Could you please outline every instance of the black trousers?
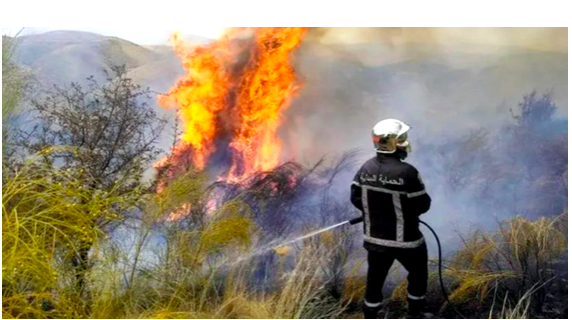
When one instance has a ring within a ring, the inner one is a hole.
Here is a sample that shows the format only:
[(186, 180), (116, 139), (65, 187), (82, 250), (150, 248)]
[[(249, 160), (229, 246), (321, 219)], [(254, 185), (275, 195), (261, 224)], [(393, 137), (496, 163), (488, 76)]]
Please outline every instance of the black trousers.
[(416, 248), (396, 248), (384, 247), (379, 250), (368, 250), (368, 264), (367, 283), (365, 299), (365, 306), (372, 308), (380, 306), (383, 299), (382, 289), (388, 273), (395, 259), (399, 261), (408, 272), (407, 281), (408, 300), (411, 308), (414, 304), (424, 303), (424, 299), (427, 288), (428, 270), (428, 261), (427, 248), (425, 242)]

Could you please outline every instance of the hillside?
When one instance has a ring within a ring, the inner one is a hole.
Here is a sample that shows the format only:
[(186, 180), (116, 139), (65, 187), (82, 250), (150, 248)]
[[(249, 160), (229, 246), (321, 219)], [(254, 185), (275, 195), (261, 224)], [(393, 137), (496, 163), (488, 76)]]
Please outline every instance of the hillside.
[[(53, 84), (64, 84), (74, 81), (83, 82), (87, 76), (93, 75), (98, 79), (104, 78), (104, 71), (113, 65), (121, 65), (125, 64), (141, 84), (154, 86), (166, 79), (169, 83), (162, 86), (166, 91), (176, 78), (179, 66), (178, 60), (168, 46), (143, 46), (115, 37), (109, 37), (87, 32), (73, 31), (53, 31), (45, 33), (26, 36), (21, 37), (17, 50), (14, 57), (17, 62), (31, 69), (42, 84), (49, 86)], [(204, 43), (209, 40), (200, 37), (192, 36), (192, 40), (198, 43)]]

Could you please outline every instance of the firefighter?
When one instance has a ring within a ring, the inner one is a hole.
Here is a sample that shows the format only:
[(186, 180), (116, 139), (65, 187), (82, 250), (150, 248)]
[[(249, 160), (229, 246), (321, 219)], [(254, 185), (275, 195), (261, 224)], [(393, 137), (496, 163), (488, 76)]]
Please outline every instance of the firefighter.
[(411, 165), (403, 161), (412, 149), (406, 135), (411, 128), (401, 121), (394, 119), (387, 119), (375, 124), (372, 135), (376, 156), (366, 162), (356, 174), (351, 187), (351, 201), (362, 213), (364, 224), (364, 246), (368, 253), (368, 263), (367, 284), (363, 310), (365, 318), (376, 318), (381, 308), (383, 298), (382, 288), (389, 270), (395, 259), (399, 261), (407, 271), (408, 317), (428, 317), (423, 311), (427, 286), (428, 268), (427, 248), (422, 234), (419, 229), (419, 216), (429, 210), (431, 201), (418, 171)]

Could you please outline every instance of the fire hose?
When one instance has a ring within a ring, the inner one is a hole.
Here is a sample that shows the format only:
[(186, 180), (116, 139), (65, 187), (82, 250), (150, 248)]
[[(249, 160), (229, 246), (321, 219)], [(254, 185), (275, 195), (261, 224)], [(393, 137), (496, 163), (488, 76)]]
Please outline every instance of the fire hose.
[[(438, 271), (439, 279), (441, 290), (446, 301), (452, 308), (455, 313), (461, 318), (465, 319), (465, 316), (458, 311), (453, 305), (450, 301), (448, 297), (449, 295), (446, 289), (443, 281), (442, 270), (442, 250), (440, 240), (437, 234), (431, 226), (425, 222), (421, 220), (418, 221), (428, 228), (431, 232), (435, 238), (437, 243), (438, 249)], [(361, 216), (347, 221), (351, 226), (358, 223), (363, 222), (363, 217)]]

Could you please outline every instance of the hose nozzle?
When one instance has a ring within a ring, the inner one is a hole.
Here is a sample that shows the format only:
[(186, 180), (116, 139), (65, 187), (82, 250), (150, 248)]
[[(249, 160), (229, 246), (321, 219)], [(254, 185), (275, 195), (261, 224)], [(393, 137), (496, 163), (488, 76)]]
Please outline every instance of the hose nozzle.
[(360, 216), (349, 220), (349, 224), (352, 225), (354, 225), (358, 223), (363, 222), (363, 216)]

